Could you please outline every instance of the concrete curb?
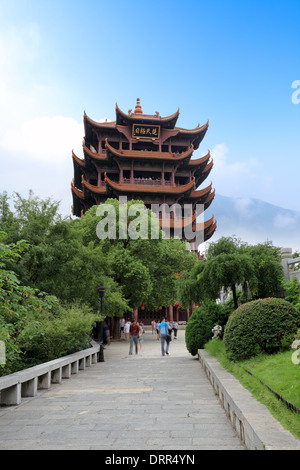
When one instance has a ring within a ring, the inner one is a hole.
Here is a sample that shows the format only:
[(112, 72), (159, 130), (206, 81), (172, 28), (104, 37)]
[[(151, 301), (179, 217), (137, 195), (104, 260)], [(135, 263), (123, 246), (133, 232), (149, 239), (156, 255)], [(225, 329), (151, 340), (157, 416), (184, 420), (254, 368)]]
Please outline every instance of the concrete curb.
[(252, 450), (300, 450), (300, 441), (292, 435), (289, 431), (285, 430), (279, 422), (274, 418), (266, 407), (260, 403), (229, 373), (220, 365), (216, 358), (211, 356), (204, 350), (198, 350), (198, 357), (211, 384), (218, 395), (222, 405), (234, 428), (247, 449)]

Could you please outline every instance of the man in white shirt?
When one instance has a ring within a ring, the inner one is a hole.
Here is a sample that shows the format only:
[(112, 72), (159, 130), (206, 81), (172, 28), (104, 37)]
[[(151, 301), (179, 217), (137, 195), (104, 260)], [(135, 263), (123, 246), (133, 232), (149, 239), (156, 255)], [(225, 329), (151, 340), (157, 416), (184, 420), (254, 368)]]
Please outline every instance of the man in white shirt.
[(126, 322), (124, 327), (125, 337), (126, 341), (129, 341), (129, 334), (131, 322), (128, 319), (127, 322)]
[(122, 334), (124, 331), (125, 320), (123, 316), (120, 320), (120, 337), (122, 337)]

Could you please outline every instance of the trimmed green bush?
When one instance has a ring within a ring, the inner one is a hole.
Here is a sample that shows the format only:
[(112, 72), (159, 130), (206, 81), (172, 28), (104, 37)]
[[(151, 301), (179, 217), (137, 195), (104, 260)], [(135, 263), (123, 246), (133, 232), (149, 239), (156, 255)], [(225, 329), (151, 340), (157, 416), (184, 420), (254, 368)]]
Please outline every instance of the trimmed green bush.
[(90, 347), (91, 332), (95, 316), (89, 307), (82, 305), (73, 305), (65, 307), (59, 306), (54, 315), (44, 315), (44, 317), (39, 316), (39, 321), (35, 322), (30, 322), (21, 332), (18, 338), (19, 347), (24, 351), (23, 356), (23, 363), (27, 363), (27, 365), (49, 361), (75, 352)]
[(294, 306), (285, 300), (276, 298), (267, 298), (265, 299), (259, 299), (242, 305), (231, 314), (225, 328), (224, 337), (224, 341), (226, 352), (231, 359), (245, 359), (260, 353), (261, 352), (272, 354), (284, 349), (285, 346), (289, 347), (300, 324), (300, 314)]
[(224, 328), (226, 322), (228, 317), (227, 310), (224, 306), (212, 301), (211, 302), (207, 302), (195, 309), (186, 326), (185, 335), (186, 346), (191, 355), (195, 356), (199, 349), (203, 349), (206, 342), (207, 342), (213, 337), (212, 328), (218, 324)]

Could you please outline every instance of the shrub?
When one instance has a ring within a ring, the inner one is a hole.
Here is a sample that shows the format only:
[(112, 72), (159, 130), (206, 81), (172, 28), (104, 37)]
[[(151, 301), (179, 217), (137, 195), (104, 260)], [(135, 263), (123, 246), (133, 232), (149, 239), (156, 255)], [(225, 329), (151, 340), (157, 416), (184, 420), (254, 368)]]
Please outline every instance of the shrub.
[(259, 299), (242, 305), (235, 311), (230, 316), (225, 328), (224, 337), (224, 342), (227, 354), (233, 359), (246, 359), (261, 352), (268, 353), (274, 353), (284, 349), (284, 345), (290, 345), (297, 330), (300, 325), (300, 314), (294, 306), (285, 300), (276, 298), (267, 298), (265, 299)]
[(32, 322), (24, 328), (18, 338), (20, 347), (24, 352), (23, 361), (30, 365), (34, 363), (48, 361), (90, 347), (90, 337), (95, 316), (88, 307), (82, 305), (80, 306), (73, 305), (68, 307), (59, 307), (55, 315), (50, 315), (39, 318), (37, 322)]
[(296, 278), (294, 278), (290, 281), (285, 281), (283, 282), (283, 286), (286, 292), (286, 295), (285, 300), (286, 300), (291, 303), (297, 308), (299, 309), (300, 303), (300, 287)]
[(217, 324), (223, 327), (227, 320), (227, 311), (224, 306), (213, 302), (207, 302), (195, 309), (186, 326), (185, 336), (186, 346), (189, 352), (194, 356), (197, 354), (198, 350), (204, 348), (205, 343), (209, 341), (212, 337), (212, 328)]

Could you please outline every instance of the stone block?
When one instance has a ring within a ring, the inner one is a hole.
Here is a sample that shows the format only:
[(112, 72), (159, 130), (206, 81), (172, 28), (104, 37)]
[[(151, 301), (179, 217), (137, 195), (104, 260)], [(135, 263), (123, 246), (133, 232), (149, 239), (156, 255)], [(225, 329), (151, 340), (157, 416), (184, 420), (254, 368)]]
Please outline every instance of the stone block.
[(37, 395), (38, 382), (38, 378), (36, 377), (26, 382), (22, 383), (21, 388), (21, 396), (24, 397), (33, 397)]
[(1, 405), (5, 405), (9, 406), (12, 405), (19, 405), (21, 402), (21, 384), (18, 383), (1, 391)]

